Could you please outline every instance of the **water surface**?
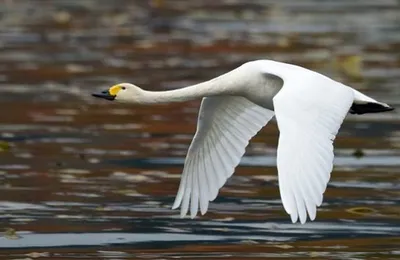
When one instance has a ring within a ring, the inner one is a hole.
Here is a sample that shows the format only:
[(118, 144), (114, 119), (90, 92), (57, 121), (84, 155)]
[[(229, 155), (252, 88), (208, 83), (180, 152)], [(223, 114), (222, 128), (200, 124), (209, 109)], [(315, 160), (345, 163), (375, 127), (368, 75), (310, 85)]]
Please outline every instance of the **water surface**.
[(296, 63), (321, 72), (399, 108), (400, 54), (400, 9), (397, 1), (250, 1), (245, 4), (238, 1), (92, 1), (3, 1), (0, 8), (0, 150), (0, 259), (275, 259), (400, 259), (400, 117), (398, 112), (360, 116), (348, 116), (337, 138), (335, 168), (316, 221), (304, 225), (291, 223), (282, 206), (279, 195), (275, 160), (278, 131), (274, 121), (253, 139), (242, 162), (205, 215), (192, 220), (179, 218), (179, 212), (170, 210), (177, 190), (184, 157), (194, 132), (199, 101), (148, 107), (121, 105), (94, 99), (89, 94), (118, 82), (129, 81), (151, 90), (172, 89), (206, 80), (230, 70), (248, 60), (266, 58)]

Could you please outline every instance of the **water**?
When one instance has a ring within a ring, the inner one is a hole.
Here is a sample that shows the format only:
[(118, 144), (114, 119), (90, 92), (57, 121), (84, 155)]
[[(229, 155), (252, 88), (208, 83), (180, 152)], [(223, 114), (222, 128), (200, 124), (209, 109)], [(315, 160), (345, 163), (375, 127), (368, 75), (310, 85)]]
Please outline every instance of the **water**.
[(400, 8), (397, 1), (279, 1), (250, 1), (246, 4), (233, 1), (106, 1), (7, 1), (0, 3), (0, 148), (0, 259), (260, 259), (264, 258), (303, 259), (400, 259), (400, 117), (398, 112), (347, 117), (336, 142), (335, 168), (316, 221), (303, 225), (291, 223), (280, 202), (275, 164), (277, 137), (277, 126), (273, 121), (253, 139), (240, 166), (211, 205), (208, 213), (193, 220), (179, 218), (179, 212), (170, 209), (177, 190), (184, 157), (194, 131), (199, 101), (148, 107), (115, 104), (91, 98), (90, 93), (124, 80), (152, 90), (177, 88), (214, 77), (252, 59), (271, 58), (300, 64), (329, 75), (399, 108), (400, 52)]

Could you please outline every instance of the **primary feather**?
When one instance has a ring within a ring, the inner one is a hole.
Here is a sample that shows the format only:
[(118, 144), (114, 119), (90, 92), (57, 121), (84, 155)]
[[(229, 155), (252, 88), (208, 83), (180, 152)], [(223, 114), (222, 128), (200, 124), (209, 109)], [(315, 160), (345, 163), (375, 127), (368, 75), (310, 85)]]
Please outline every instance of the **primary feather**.
[(333, 165), (333, 142), (340, 126), (353, 101), (353, 93), (349, 87), (336, 84), (332, 81), (321, 81), (322, 85), (318, 84), (318, 78), (312, 82), (302, 81), (281, 90), (273, 99), (277, 121), (280, 132), (277, 155), (277, 162), (280, 192), (285, 211), (291, 216), (292, 222), (296, 222), (299, 218), (301, 223), (305, 223), (308, 215), (312, 221), (316, 218), (316, 207), (321, 205), (323, 195), (330, 177)]
[(208, 208), (208, 203), (216, 198), (219, 190), (233, 173), (235, 168), (239, 163), (251, 138), (274, 116), (274, 112), (256, 105), (243, 97), (207, 97), (203, 99), (200, 109), (196, 134), (189, 148), (185, 162), (179, 190), (174, 203), (173, 208), (177, 208), (182, 202), (181, 211), (181, 216), (185, 216), (189, 209), (189, 198), (191, 198), (190, 214), (192, 218), (197, 214), (199, 207), (202, 214), (206, 212)]

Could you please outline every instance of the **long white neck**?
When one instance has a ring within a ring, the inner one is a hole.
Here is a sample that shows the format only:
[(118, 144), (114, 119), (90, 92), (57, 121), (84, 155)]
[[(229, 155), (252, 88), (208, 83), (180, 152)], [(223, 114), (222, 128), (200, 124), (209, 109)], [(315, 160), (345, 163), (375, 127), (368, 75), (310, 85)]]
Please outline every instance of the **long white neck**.
[(141, 104), (155, 104), (176, 102), (180, 102), (198, 99), (205, 97), (212, 96), (237, 95), (240, 95), (240, 93), (243, 89), (243, 79), (240, 70), (236, 69), (211, 80), (190, 86), (179, 89), (174, 90), (162, 91), (150, 91), (142, 90), (139, 97), (136, 98), (136, 101)]

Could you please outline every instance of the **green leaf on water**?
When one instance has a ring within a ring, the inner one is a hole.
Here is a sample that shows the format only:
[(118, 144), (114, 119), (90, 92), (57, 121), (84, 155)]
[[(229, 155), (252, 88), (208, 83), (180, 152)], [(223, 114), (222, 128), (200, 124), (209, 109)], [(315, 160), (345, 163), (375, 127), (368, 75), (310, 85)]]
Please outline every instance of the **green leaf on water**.
[(8, 142), (4, 141), (0, 141), (0, 152), (4, 152), (9, 150), (10, 148), (10, 144)]
[(4, 236), (6, 239), (15, 240), (22, 238), (16, 233), (15, 229), (11, 228), (7, 228), (4, 233)]
[(367, 216), (372, 215), (377, 213), (377, 210), (373, 208), (367, 207), (354, 207), (352, 208), (346, 209), (346, 212), (352, 213), (353, 214)]

